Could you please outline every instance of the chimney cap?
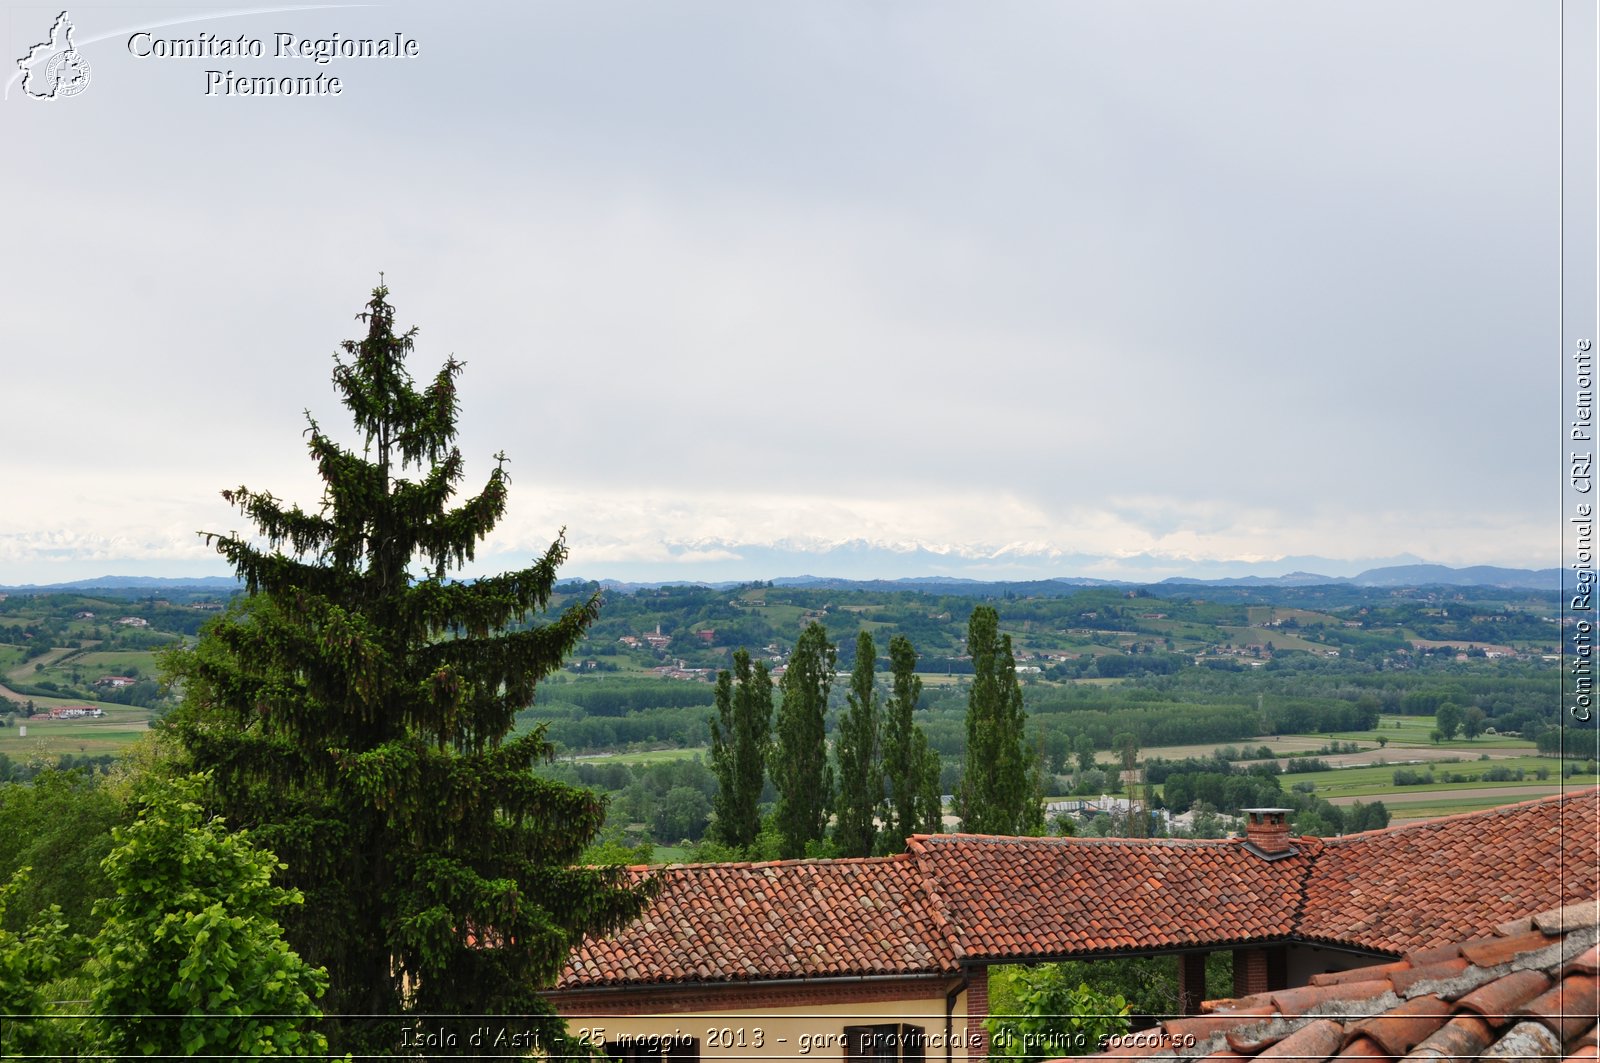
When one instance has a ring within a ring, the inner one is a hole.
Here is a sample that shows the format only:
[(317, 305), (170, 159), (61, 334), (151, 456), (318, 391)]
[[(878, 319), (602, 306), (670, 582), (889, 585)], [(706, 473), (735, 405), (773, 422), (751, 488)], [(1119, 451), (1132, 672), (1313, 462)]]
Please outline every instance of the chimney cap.
[(1286, 814), (1295, 811), (1291, 808), (1271, 807), (1257, 807), (1253, 808), (1241, 808), (1240, 812), (1255, 814), (1266, 814), (1273, 813)]

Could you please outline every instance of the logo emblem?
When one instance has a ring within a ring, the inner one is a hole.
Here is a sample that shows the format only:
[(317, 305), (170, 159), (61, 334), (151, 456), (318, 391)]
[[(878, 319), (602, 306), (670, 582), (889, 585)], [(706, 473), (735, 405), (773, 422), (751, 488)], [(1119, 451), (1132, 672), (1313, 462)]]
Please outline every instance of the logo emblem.
[(85, 91), (90, 81), (90, 66), (72, 42), (73, 25), (65, 9), (55, 20), (48, 40), (33, 46), (16, 62), (23, 75), (20, 88), (31, 98), (50, 100), (73, 96)]

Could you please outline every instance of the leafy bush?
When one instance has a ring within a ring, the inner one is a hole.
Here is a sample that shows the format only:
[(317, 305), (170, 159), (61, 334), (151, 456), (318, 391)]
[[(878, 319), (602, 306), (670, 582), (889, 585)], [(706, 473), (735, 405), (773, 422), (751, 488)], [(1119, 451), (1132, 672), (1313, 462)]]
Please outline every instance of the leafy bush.
[(1009, 967), (990, 976), (1001, 985), (993, 987), (997, 998), (1010, 1014), (993, 1014), (984, 1022), (990, 1034), (990, 1056), (1030, 1063), (1043, 1059), (1097, 1053), (1102, 1039), (1126, 1032), (1130, 1028), (1129, 1005), (1121, 994), (1104, 994), (1069, 976), (1060, 964), (1046, 964), (1029, 967)]

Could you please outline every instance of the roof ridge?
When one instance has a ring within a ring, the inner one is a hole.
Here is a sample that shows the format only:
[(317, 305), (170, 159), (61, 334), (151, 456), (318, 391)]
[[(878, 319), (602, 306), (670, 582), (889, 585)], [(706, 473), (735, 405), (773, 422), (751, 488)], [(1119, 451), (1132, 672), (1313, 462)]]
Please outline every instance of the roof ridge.
[(1035, 844), (1046, 843), (1056, 845), (1085, 844), (1129, 845), (1139, 847), (1162, 845), (1190, 847), (1237, 845), (1243, 842), (1243, 838), (1224, 838), (1220, 839), (1155, 837), (1149, 838), (1058, 836), (991, 835), (959, 833), (932, 835), (919, 835), (913, 839), (925, 847), (928, 842), (1002, 844)]
[(948, 946), (953, 956), (958, 962), (966, 956), (965, 933), (952, 917), (951, 906), (940, 890), (930, 869), (923, 866), (923, 859), (927, 854), (927, 840), (938, 835), (912, 835), (908, 842), (908, 850), (906, 856), (911, 856), (916, 878), (928, 902), (928, 911), (940, 934)]
[(742, 870), (811, 865), (835, 866), (840, 865), (909, 863), (913, 859), (910, 852), (868, 857), (815, 857), (757, 861), (712, 861), (627, 865), (628, 871), (654, 871), (704, 869), (709, 868)]

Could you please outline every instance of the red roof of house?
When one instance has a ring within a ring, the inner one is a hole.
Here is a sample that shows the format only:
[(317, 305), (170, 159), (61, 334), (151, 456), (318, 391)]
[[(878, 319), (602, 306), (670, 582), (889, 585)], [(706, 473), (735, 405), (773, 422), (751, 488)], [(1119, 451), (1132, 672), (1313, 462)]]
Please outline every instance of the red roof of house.
[(958, 835), (917, 836), (906, 854), (876, 859), (687, 865), (633, 871), (662, 879), (661, 893), (639, 920), (608, 938), (586, 940), (571, 956), (556, 988), (875, 974), (928, 974), (954, 971), (963, 960), (1022, 960), (1298, 938), (1397, 954), (1483, 933), (1518, 915), (1600, 894), (1600, 787), (1556, 797), (1336, 839), (1295, 838), (1296, 855), (1269, 861), (1247, 850), (1242, 841), (1022, 838)]
[(866, 859), (682, 865), (646, 872), (661, 879), (660, 894), (640, 919), (609, 938), (586, 940), (571, 956), (558, 984), (561, 989), (633, 983), (665, 983), (789, 977), (948, 972), (958, 969), (953, 944), (910, 856)]
[(1574, 1061), (1596, 1059), (1596, 1015), (1600, 1010), (1600, 949), (1596, 945), (1600, 900), (1593, 899), (1500, 924), (1487, 934), (1409, 953), (1394, 963), (1313, 976), (1309, 986), (1206, 1004), (1207, 1015), (1169, 1019), (1156, 1030), (1128, 1036), (1100, 1055), (1076, 1059), (1128, 1060), (1291, 1059), (1309, 1062), (1355, 1057), (1378, 1063), (1406, 1060), (1426, 1061), (1525, 1058)]
[(1186, 944), (1197, 941), (1235, 942), (1282, 937), (1292, 932), (1299, 885), (1311, 863), (1305, 846), (1297, 856), (1270, 863), (1245, 850), (1241, 842), (1062, 838), (1005, 838), (965, 835), (939, 835), (912, 838), (911, 850), (968, 957), (1028, 956), (1122, 950)]
[(1397, 952), (1488, 931), (1501, 922), (1550, 905), (1600, 893), (1600, 845), (1597, 841), (1597, 809), (1600, 805), (1600, 789), (1589, 788), (1560, 796), (1328, 840), (1307, 885), (1298, 933), (1305, 938), (1321, 938), (1388, 952)]

